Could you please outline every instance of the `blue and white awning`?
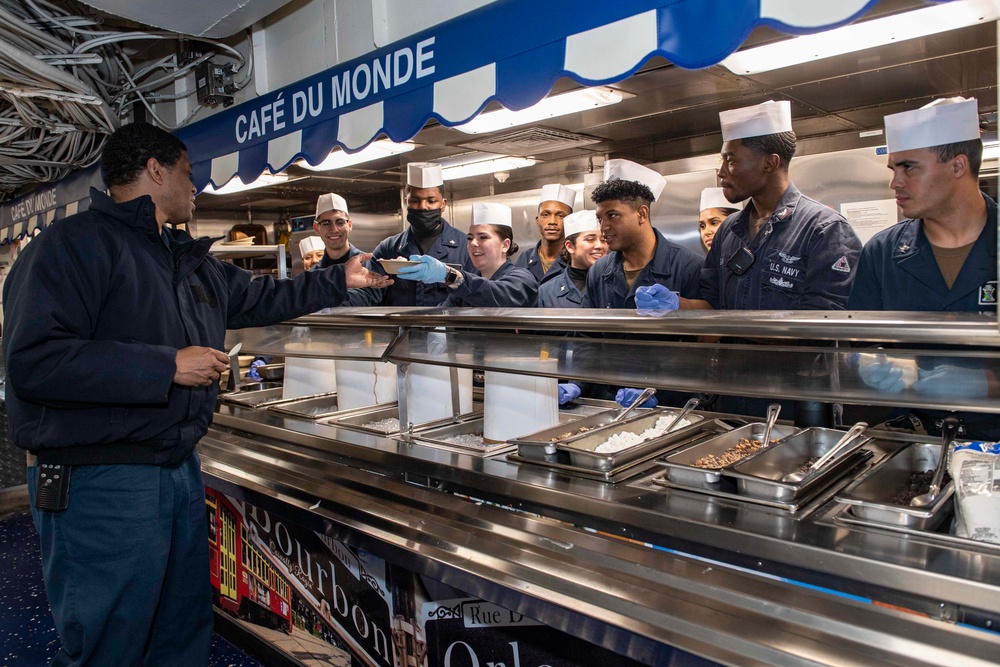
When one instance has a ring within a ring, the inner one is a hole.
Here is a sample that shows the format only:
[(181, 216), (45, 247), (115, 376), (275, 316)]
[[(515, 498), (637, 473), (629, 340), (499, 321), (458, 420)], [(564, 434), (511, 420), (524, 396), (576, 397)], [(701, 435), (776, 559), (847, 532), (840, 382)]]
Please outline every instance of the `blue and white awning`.
[(795, 34), (816, 32), (848, 23), (875, 5), (878, 0), (838, 0), (834, 2), (807, 2), (800, 0), (571, 0), (501, 0), (176, 131), (188, 147), (196, 187), (221, 186), (237, 174), (244, 183), (252, 182), (266, 169), (277, 174), (299, 157), (318, 165), (336, 146), (353, 153), (383, 135), (398, 143), (414, 137), (432, 117), (449, 127), (468, 121), (494, 99), (513, 111), (536, 104), (564, 76), (588, 86), (607, 84), (626, 79), (657, 54), (682, 67), (692, 69), (714, 65), (736, 50), (756, 26), (764, 25)]
[(26, 195), (3, 203), (0, 207), (0, 245), (7, 245), (21, 238), (32, 235), (52, 222), (90, 208), (90, 188), (105, 189), (98, 164), (73, 173), (57, 182), (40, 186)]

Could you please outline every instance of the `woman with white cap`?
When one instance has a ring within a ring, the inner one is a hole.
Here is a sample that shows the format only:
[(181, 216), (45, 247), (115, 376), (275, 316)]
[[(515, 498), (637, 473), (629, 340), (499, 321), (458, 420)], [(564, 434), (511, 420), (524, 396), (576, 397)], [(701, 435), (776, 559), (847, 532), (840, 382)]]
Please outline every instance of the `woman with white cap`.
[(596, 214), (593, 210), (583, 210), (566, 217), (564, 221), (565, 237), (562, 259), (566, 267), (561, 272), (548, 276), (539, 287), (538, 306), (544, 308), (581, 308), (586, 288), (587, 275), (592, 265), (607, 253), (607, 247), (603, 240)]
[(309, 271), (314, 266), (318, 265), (321, 261), (325, 252), (325, 246), (323, 241), (320, 237), (313, 235), (299, 240), (299, 249), (302, 260), (302, 267), (304, 271)]
[(699, 230), (702, 244), (706, 252), (710, 250), (716, 233), (719, 227), (730, 214), (742, 210), (742, 202), (734, 204), (729, 202), (726, 198), (721, 187), (703, 188), (701, 195), (699, 221)]
[(535, 307), (537, 298), (537, 281), (528, 269), (514, 266), (507, 258), (518, 250), (513, 238), (510, 208), (502, 204), (488, 203), (473, 204), (473, 220), (468, 233), (468, 252), (475, 271), (459, 270), (427, 255), (411, 255), (410, 259), (421, 264), (400, 268), (397, 278), (429, 284), (444, 283), (452, 292), (441, 305), (448, 307), (456, 306), (479, 307)]

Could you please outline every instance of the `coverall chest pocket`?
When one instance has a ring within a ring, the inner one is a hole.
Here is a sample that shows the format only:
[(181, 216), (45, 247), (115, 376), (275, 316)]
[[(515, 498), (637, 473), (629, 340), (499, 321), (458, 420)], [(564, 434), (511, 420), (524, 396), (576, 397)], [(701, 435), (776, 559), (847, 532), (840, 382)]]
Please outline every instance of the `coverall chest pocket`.
[(771, 249), (766, 254), (762, 268), (760, 308), (765, 310), (780, 309), (794, 309), (798, 304), (805, 287), (806, 269), (806, 259), (800, 254), (780, 249)]

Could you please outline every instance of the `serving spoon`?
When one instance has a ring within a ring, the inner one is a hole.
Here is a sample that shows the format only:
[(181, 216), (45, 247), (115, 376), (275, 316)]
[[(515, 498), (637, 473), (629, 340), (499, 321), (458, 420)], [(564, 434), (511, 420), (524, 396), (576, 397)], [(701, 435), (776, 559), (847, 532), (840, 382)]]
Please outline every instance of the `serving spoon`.
[(679, 423), (689, 412), (699, 405), (700, 399), (696, 397), (691, 397), (686, 403), (680, 411), (676, 415), (665, 430), (664, 433), (668, 433), (672, 431), (675, 425)]
[(793, 484), (798, 484), (809, 476), (820, 470), (836, 457), (842, 450), (867, 429), (868, 424), (864, 422), (858, 422), (848, 431), (823, 455), (812, 464), (804, 471), (797, 471), (784, 475), (781, 480), (782, 483)]
[(915, 497), (909, 502), (912, 507), (924, 507), (933, 503), (939, 495), (947, 463), (949, 450), (957, 434), (959, 422), (956, 418), (950, 417), (944, 420), (941, 427), (942, 435), (942, 441), (940, 457), (928, 491)]
[(770, 445), (770, 437), (774, 426), (779, 416), (781, 409), (781, 405), (777, 403), (769, 404), (764, 433), (761, 442), (761, 447), (765, 448)]

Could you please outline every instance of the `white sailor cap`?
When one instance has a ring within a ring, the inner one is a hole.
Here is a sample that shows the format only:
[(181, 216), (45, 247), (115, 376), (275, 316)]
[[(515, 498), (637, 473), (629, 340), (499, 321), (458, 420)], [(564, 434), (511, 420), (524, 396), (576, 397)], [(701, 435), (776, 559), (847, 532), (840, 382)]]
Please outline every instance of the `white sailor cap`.
[(560, 184), (548, 184), (543, 186), (541, 191), (540, 202), (555, 201), (562, 203), (567, 206), (572, 210), (575, 202), (576, 192), (570, 188)]
[(442, 168), (441, 164), (430, 162), (412, 162), (407, 165), (407, 184), (412, 187), (417, 188), (426, 188), (442, 186), (444, 182)]
[(724, 142), (732, 140), (792, 131), (790, 101), (774, 101), (770, 100), (758, 105), (720, 112), (719, 114), (722, 134)]
[(980, 131), (977, 99), (971, 98), (954, 97), (945, 99), (938, 99), (919, 109), (889, 115), (884, 117), (887, 146), (890, 153), (937, 146), (979, 139)]
[(510, 207), (502, 204), (494, 203), (474, 203), (472, 211), (472, 225), (488, 224), (512, 227), (512, 213)]
[(701, 193), (699, 212), (708, 209), (717, 208), (741, 210), (743, 207), (743, 202), (732, 203), (726, 198), (721, 187), (704, 188)]
[(666, 184), (664, 177), (656, 171), (634, 162), (622, 159), (611, 159), (604, 163), (603, 179), (607, 181), (617, 179), (638, 182), (648, 187), (652, 192), (654, 200), (658, 199)]
[(323, 240), (318, 236), (313, 235), (304, 238), (299, 241), (299, 247), (300, 255), (304, 257), (307, 253), (314, 251), (324, 249), (325, 247)]
[(563, 222), (565, 238), (568, 238), (575, 234), (588, 231), (600, 230), (600, 225), (597, 219), (596, 212), (592, 210), (581, 210), (565, 217)]
[(317, 205), (315, 217), (317, 218), (323, 213), (329, 211), (340, 211), (349, 216), (347, 204), (344, 198), (334, 193), (327, 193), (319, 196), (317, 201)]

